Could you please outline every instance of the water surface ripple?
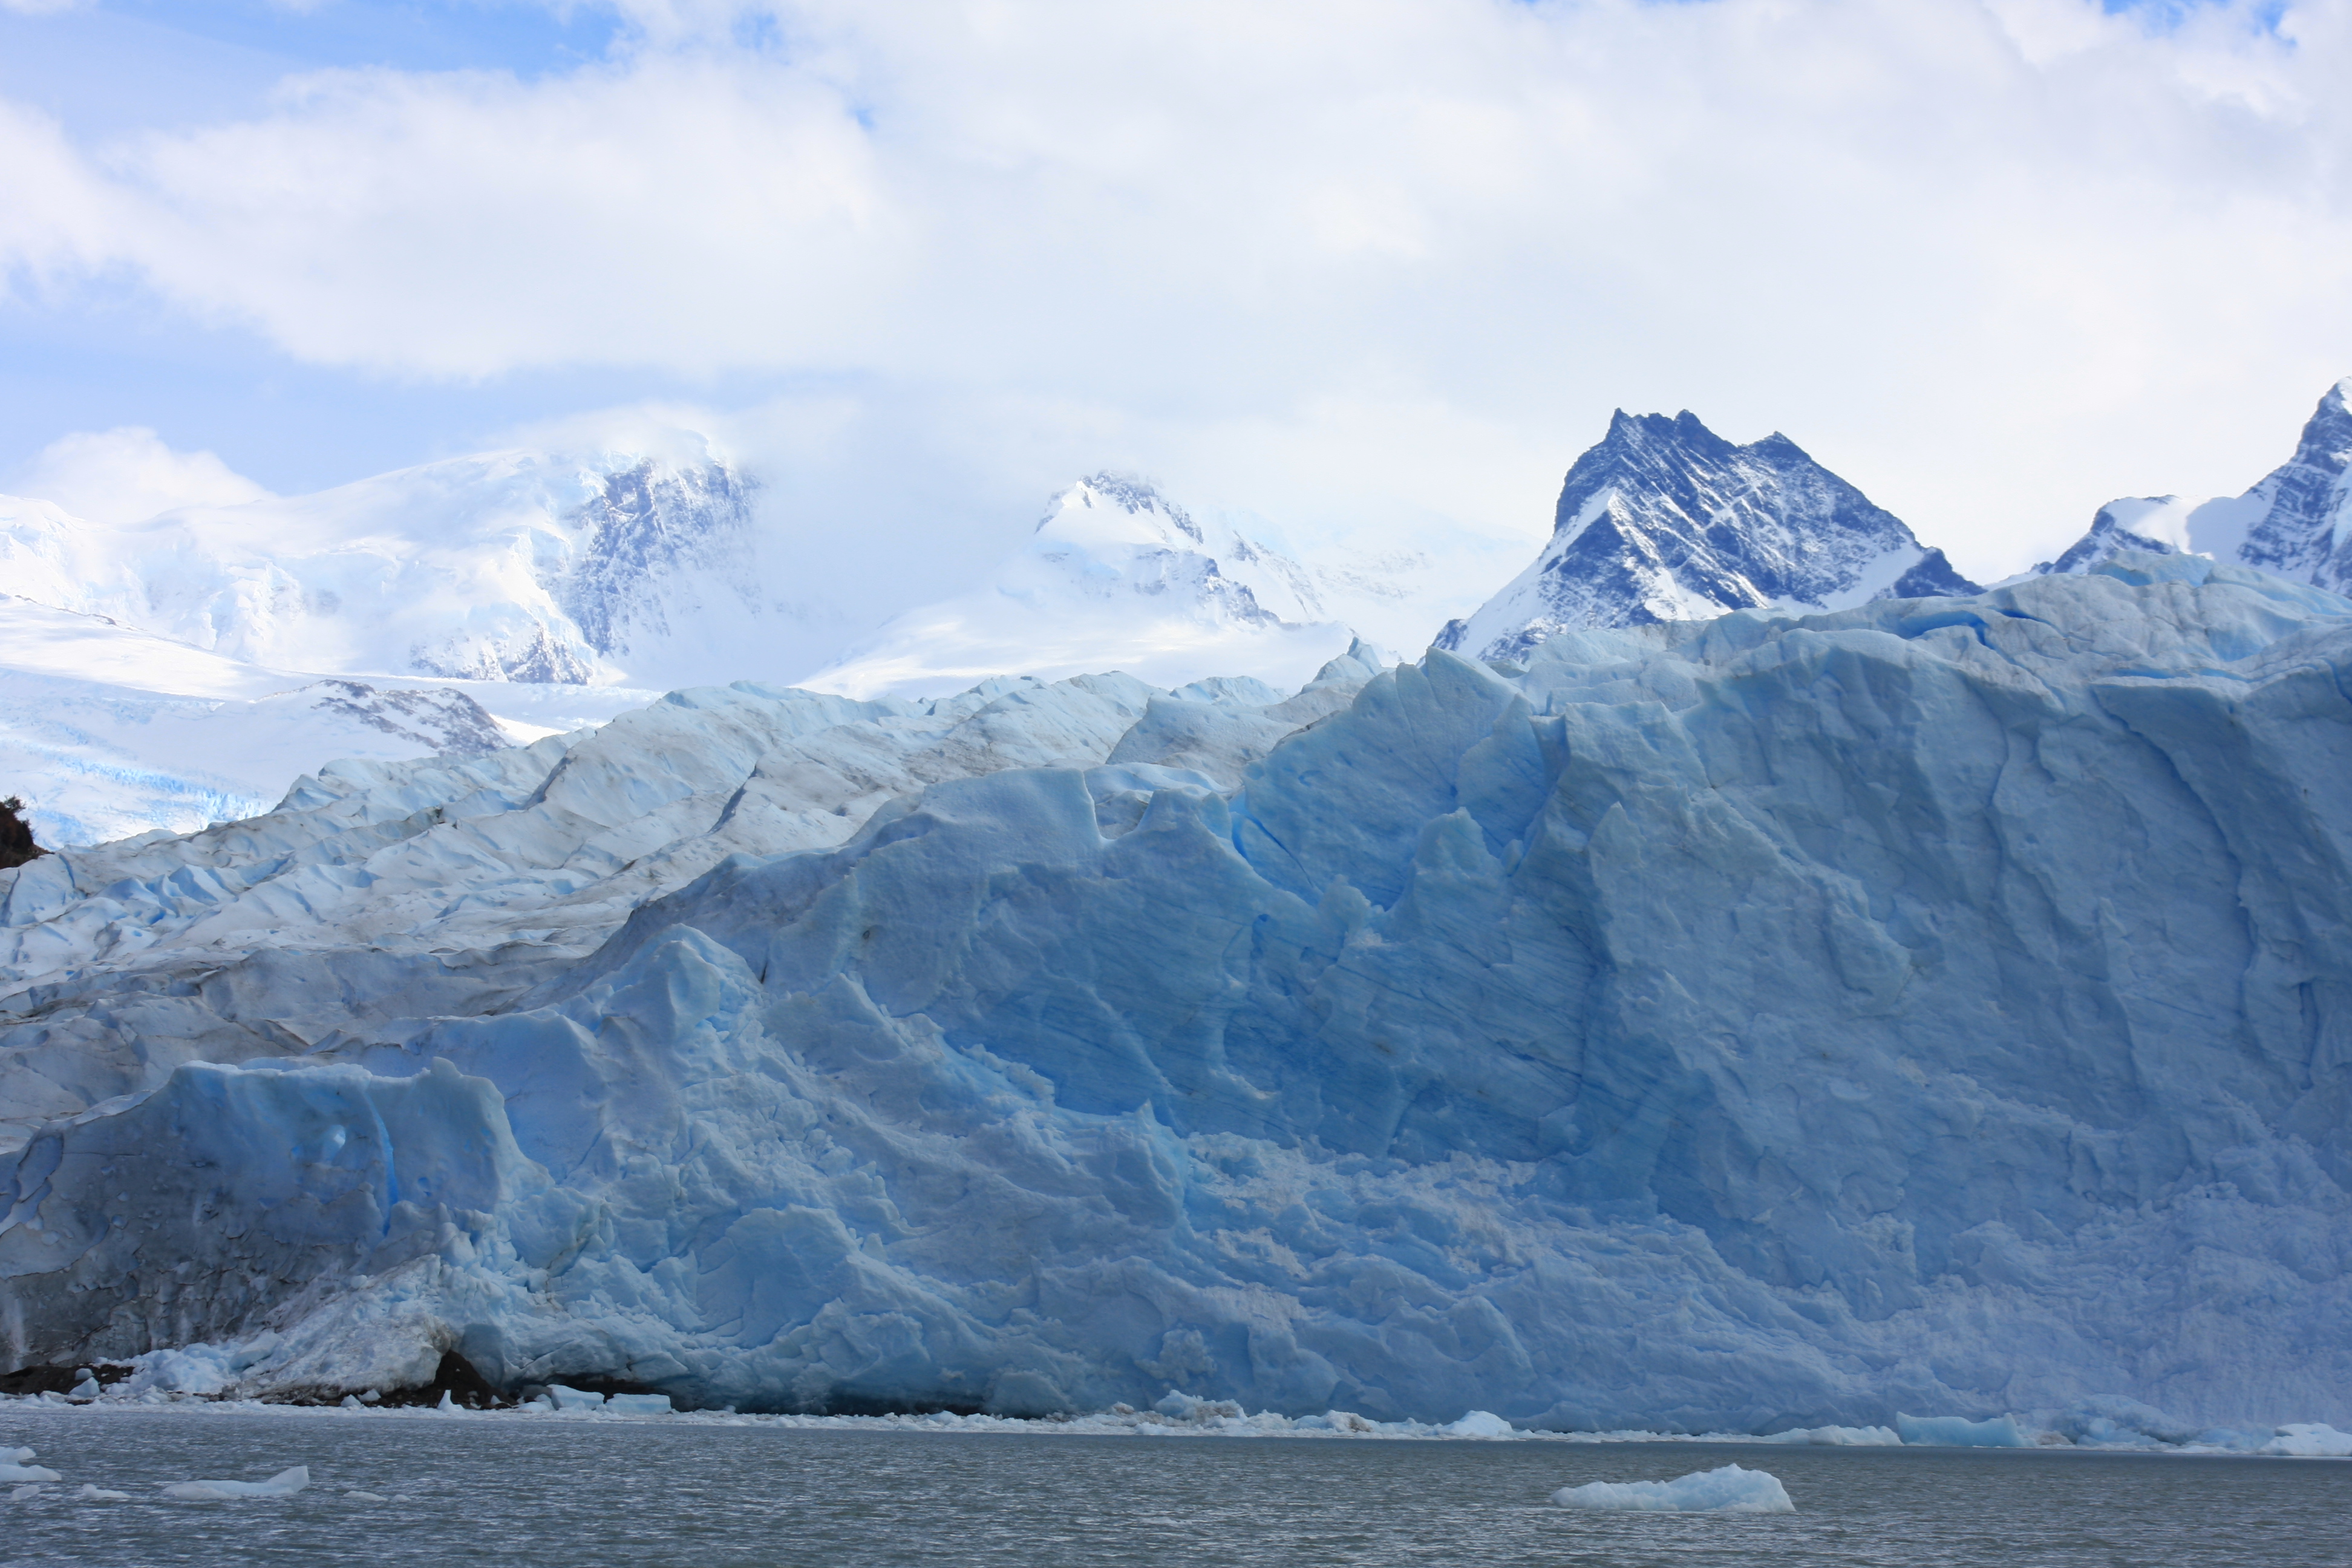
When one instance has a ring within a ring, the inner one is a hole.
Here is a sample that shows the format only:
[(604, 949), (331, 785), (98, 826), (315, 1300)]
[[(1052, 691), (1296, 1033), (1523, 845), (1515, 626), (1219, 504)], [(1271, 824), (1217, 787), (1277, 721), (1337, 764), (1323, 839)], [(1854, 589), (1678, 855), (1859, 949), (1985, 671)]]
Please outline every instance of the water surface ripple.
[[(2352, 1560), (2352, 1463), (2088, 1453), (1574, 1444), (908, 1434), (666, 1422), (247, 1413), (0, 1411), (0, 1447), (28, 1445), (66, 1479), (21, 1502), (0, 1496), (0, 1563), (93, 1565), (470, 1563), (534, 1565), (1017, 1564), (1023, 1568), (1195, 1563), (1239, 1565), (1522, 1564), (1699, 1567), (1715, 1564), (2067, 1564), (2067, 1568), (2341, 1564)], [(1779, 1475), (1800, 1511), (1780, 1517), (1579, 1513), (1549, 1504), (1553, 1489), (1589, 1481), (1663, 1479), (1733, 1461)], [(162, 1500), (156, 1483), (198, 1478), (259, 1479), (296, 1463), (310, 1467), (311, 1488), (292, 1499), (201, 1503)], [(127, 1502), (75, 1501), (82, 1482), (133, 1494)]]

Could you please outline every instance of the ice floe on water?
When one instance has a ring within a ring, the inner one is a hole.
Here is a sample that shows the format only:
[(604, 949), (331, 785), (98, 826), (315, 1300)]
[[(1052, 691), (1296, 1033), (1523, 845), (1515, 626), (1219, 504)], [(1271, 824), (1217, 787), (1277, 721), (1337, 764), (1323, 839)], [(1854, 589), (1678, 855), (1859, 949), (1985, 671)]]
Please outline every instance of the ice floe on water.
[(0, 1482), (53, 1482), (62, 1479), (58, 1473), (51, 1469), (30, 1464), (37, 1451), (30, 1447), (0, 1448)]
[(2352, 1436), (2324, 1424), (2303, 1423), (2284, 1425), (2277, 1429), (2276, 1434), (2254, 1451), (2264, 1454), (2305, 1458), (2352, 1458)]
[(290, 1496), (306, 1489), (310, 1480), (307, 1466), (295, 1466), (288, 1468), (264, 1481), (251, 1482), (225, 1479), (198, 1479), (174, 1483), (159, 1483), (164, 1497), (181, 1500), (229, 1500)]
[(1794, 1506), (1780, 1479), (1767, 1472), (1748, 1469), (1735, 1463), (1664, 1481), (1594, 1482), (1556, 1490), (1551, 1500), (1565, 1508), (1630, 1511), (1776, 1513), (1794, 1512)]

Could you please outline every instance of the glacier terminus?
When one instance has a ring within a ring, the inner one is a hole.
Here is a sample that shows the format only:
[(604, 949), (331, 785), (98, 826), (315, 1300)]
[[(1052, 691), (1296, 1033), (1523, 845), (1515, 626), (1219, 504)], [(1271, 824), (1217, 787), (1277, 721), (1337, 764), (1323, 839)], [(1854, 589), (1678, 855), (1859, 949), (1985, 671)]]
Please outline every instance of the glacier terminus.
[(1278, 1409), (1446, 1420), (1475, 1408), (1528, 1426), (1748, 1430), (2126, 1400), (2198, 1421), (2348, 1415), (2346, 810), (2352, 602), (2245, 568), (2145, 552), (1981, 594), (1558, 634), (1501, 668), (1437, 651), (1400, 665), (1360, 648), (1292, 697), (1238, 682), (1161, 691), (1119, 677), (1001, 683), (945, 702), (860, 701), (755, 687), (687, 690), (599, 731), (483, 756), (328, 769), (267, 816), (194, 835), (53, 856), (0, 877), (12, 992), (0, 1040), (14, 1148), (0, 1169), (5, 1352), (16, 1366), (133, 1361), (152, 1383), (290, 1396), (419, 1383), (453, 1350), (502, 1385), (605, 1378), (738, 1408), (975, 1407), (1029, 1414), (1190, 1393)]

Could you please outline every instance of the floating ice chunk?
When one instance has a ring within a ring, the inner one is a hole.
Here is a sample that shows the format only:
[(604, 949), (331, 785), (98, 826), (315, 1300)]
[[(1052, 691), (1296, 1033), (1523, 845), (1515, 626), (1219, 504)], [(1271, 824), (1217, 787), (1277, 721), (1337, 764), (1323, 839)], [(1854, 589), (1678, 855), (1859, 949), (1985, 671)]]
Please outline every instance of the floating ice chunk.
[(1513, 1436), (1516, 1430), (1510, 1423), (1493, 1414), (1483, 1410), (1473, 1410), (1441, 1429), (1445, 1435), (1465, 1437), (1502, 1437)]
[(2352, 1436), (2326, 1424), (2296, 1423), (2279, 1426), (2274, 1436), (2257, 1449), (2258, 1453), (2294, 1457), (2317, 1457), (2344, 1458), (2352, 1457)]
[(1957, 1416), (1919, 1417), (1897, 1414), (1896, 1426), (1902, 1443), (1915, 1445), (1995, 1447), (2021, 1447), (2033, 1446), (2012, 1416), (2007, 1415), (1978, 1422)]
[(58, 1473), (47, 1468), (30, 1464), (37, 1451), (30, 1447), (0, 1448), (0, 1482), (54, 1482), (62, 1479)]
[(250, 1498), (289, 1496), (305, 1489), (309, 1483), (308, 1467), (299, 1466), (289, 1468), (265, 1481), (254, 1482), (217, 1479), (203, 1479), (161, 1484), (164, 1497), (188, 1500), (229, 1500)]
[(601, 1408), (605, 1402), (605, 1395), (559, 1384), (548, 1386), (546, 1394), (557, 1410), (582, 1410)]
[(674, 1414), (672, 1403), (668, 1395), (656, 1394), (616, 1394), (606, 1397), (604, 1408), (615, 1413), (628, 1415)]
[(1706, 1471), (1690, 1473), (1669, 1481), (1595, 1482), (1555, 1491), (1552, 1502), (1567, 1508), (1641, 1511), (1779, 1513), (1795, 1510), (1780, 1479), (1767, 1472), (1748, 1469), (1735, 1463)]
[(43, 1487), (37, 1484), (28, 1484), (16, 1487), (10, 1493), (9, 1500), (13, 1502), (24, 1502), (38, 1497), (43, 1491)]
[(346, 1491), (344, 1495), (347, 1500), (364, 1502), (386, 1502), (392, 1500), (383, 1495), (362, 1489), (354, 1489)]
[(130, 1500), (130, 1493), (84, 1483), (72, 1495), (73, 1500), (85, 1501), (112, 1501)]
[(1881, 1426), (1823, 1426), (1811, 1428), (1801, 1428), (1772, 1435), (1765, 1441), (1780, 1444), (1822, 1446), (1898, 1446), (1905, 1440), (1895, 1429)]

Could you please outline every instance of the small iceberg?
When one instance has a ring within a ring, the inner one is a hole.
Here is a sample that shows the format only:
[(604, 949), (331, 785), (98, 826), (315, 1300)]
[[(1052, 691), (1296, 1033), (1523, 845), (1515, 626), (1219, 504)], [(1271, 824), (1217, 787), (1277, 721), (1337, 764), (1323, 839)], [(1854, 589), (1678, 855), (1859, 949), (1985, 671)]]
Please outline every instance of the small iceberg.
[(71, 1495), (75, 1501), (121, 1501), (130, 1500), (130, 1494), (123, 1491), (102, 1488), (90, 1484), (83, 1484)]
[(1509, 1422), (1489, 1412), (1475, 1409), (1440, 1430), (1451, 1436), (1493, 1438), (1513, 1436), (1516, 1430)]
[(2352, 1458), (2352, 1436), (2326, 1424), (2313, 1423), (2295, 1423), (2278, 1426), (2274, 1436), (2255, 1450), (2260, 1454), (2305, 1458)]
[(30, 1447), (0, 1447), (0, 1483), (14, 1482), (39, 1483), (59, 1481), (62, 1478), (58, 1473), (45, 1467), (29, 1464), (37, 1451)]
[(1825, 1426), (1811, 1428), (1799, 1428), (1769, 1436), (1763, 1441), (1789, 1445), (1885, 1447), (1898, 1446), (1904, 1441), (1895, 1429), (1884, 1426)]
[(173, 1483), (160, 1483), (166, 1498), (186, 1500), (228, 1500), (253, 1498), (289, 1496), (305, 1489), (310, 1482), (306, 1466), (298, 1466), (287, 1469), (265, 1481), (254, 1482), (216, 1479), (200, 1479)]
[(1794, 1512), (1794, 1506), (1780, 1479), (1768, 1472), (1748, 1469), (1735, 1463), (1708, 1471), (1696, 1472), (1665, 1481), (1594, 1482), (1558, 1490), (1552, 1496), (1553, 1503), (1567, 1508), (1633, 1511), (1776, 1513)]
[(667, 1415), (675, 1413), (669, 1395), (657, 1394), (614, 1394), (606, 1397), (603, 1407), (609, 1412), (625, 1415)]

